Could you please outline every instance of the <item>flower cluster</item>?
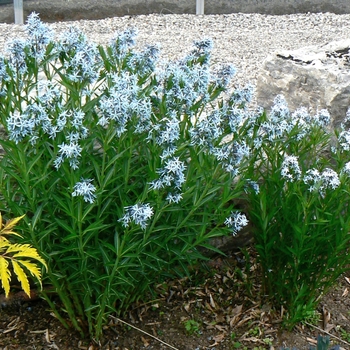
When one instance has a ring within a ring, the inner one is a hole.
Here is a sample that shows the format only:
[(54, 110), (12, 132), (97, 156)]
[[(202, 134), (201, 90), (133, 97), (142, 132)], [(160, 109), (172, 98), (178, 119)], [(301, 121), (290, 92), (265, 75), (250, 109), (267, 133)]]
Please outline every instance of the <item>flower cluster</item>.
[(8, 117), (7, 126), (8, 124), (9, 139), (15, 141), (17, 145), (22, 139), (28, 135), (32, 135), (35, 124), (34, 120), (27, 115), (25, 114), (21, 114), (17, 111), (16, 111)]
[(205, 146), (206, 147), (211, 148), (214, 142), (222, 136), (224, 131), (223, 128), (223, 117), (220, 111), (215, 110), (207, 116), (203, 116), (197, 123), (195, 127), (193, 127), (189, 130), (192, 144), (195, 145)]
[(143, 229), (146, 229), (147, 223), (152, 217), (153, 215), (153, 209), (148, 202), (147, 204), (138, 203), (136, 205), (130, 206), (124, 208), (125, 212), (125, 214), (121, 219), (117, 220), (122, 223), (124, 227), (128, 227), (132, 221)]
[(160, 175), (159, 178), (150, 182), (150, 189), (158, 190), (167, 187), (175, 189), (175, 193), (168, 193), (167, 198), (168, 202), (170, 203), (174, 202), (177, 203), (183, 198), (180, 192), (182, 186), (186, 180), (184, 171), (187, 169), (183, 161), (176, 157), (165, 159), (163, 168), (157, 170), (157, 173)]
[[(212, 43), (211, 39), (203, 39), (205, 40), (195, 42), (196, 49), (183, 59), (177, 61), (164, 63), (160, 69), (156, 70), (159, 88), (157, 89), (159, 97), (165, 100), (167, 111), (176, 111), (187, 114), (191, 116), (195, 114), (198, 105), (201, 105), (200, 102), (204, 103), (210, 100), (209, 85), (218, 78), (212, 76), (210, 69), (210, 59)], [(227, 68), (225, 78), (232, 72)]]
[(300, 179), (301, 175), (301, 172), (298, 161), (298, 157), (294, 156), (286, 156), (282, 163), (281, 172), (281, 176), (288, 182), (292, 182)]
[(59, 148), (58, 155), (54, 162), (54, 166), (58, 169), (64, 161), (66, 159), (68, 159), (71, 167), (74, 170), (78, 169), (79, 165), (79, 158), (81, 154), (82, 149), (77, 142), (70, 142), (69, 144), (65, 143), (58, 145)]
[(350, 151), (350, 130), (344, 130), (342, 131), (341, 131), (338, 137), (338, 141), (340, 146), (343, 152), (344, 151)]
[(324, 109), (320, 110), (312, 117), (304, 106), (297, 109), (292, 113), (289, 109), (287, 102), (283, 95), (278, 95), (275, 99), (271, 111), (268, 116), (268, 119), (261, 124), (261, 135), (269, 141), (273, 142), (277, 140), (293, 140), (300, 141), (308, 137), (312, 128), (315, 127), (319, 128), (320, 127), (325, 129), (329, 126), (331, 119), (328, 111)]
[(96, 187), (91, 183), (94, 180), (90, 179), (81, 179), (81, 181), (76, 183), (74, 186), (74, 191), (72, 192), (72, 196), (83, 196), (83, 198), (85, 202), (94, 203), (96, 196), (94, 193), (96, 191)]
[(350, 177), (350, 162), (347, 162), (344, 166), (341, 172), (341, 174), (345, 174), (346, 176)]
[(27, 46), (27, 41), (23, 39), (14, 39), (8, 43), (5, 50), (5, 51), (9, 56), (9, 66), (14, 76), (19, 76), (26, 73), (27, 69), (26, 54), (25, 54)]
[(317, 169), (313, 168), (308, 170), (303, 178), (305, 184), (309, 185), (309, 191), (319, 191), (320, 195), (324, 196), (325, 190), (330, 189), (334, 190), (340, 186), (340, 180), (338, 174), (333, 170), (329, 168), (324, 169), (321, 174)]
[(246, 226), (248, 225), (248, 221), (246, 215), (238, 212), (232, 212), (230, 216), (225, 220), (225, 225), (229, 227), (231, 229), (234, 236)]
[(252, 84), (248, 84), (248, 85), (242, 88), (240, 87), (235, 89), (233, 93), (231, 95), (229, 99), (229, 101), (232, 105), (237, 106), (241, 108), (246, 108), (247, 105), (252, 101), (254, 94), (255, 88)]
[[(225, 89), (230, 83), (232, 79), (236, 73), (236, 68), (232, 65), (224, 65), (216, 74), (216, 85), (220, 87)], [(245, 100), (246, 97), (249, 99), (248, 93), (246, 96), (244, 90), (238, 91), (237, 89), (237, 93), (236, 96), (237, 98), (240, 94), (241, 100)]]
[(61, 61), (65, 70), (65, 76), (72, 82), (84, 82), (91, 83), (95, 82), (99, 75), (98, 72), (98, 68), (100, 61), (98, 53), (97, 45), (88, 41), (86, 36), (82, 31), (75, 27), (69, 27), (69, 29), (60, 36), (58, 51)]
[(137, 35), (137, 31), (138, 32), (136, 28), (130, 28), (128, 29), (127, 29), (121, 33), (117, 33), (113, 39), (112, 40), (111, 47), (113, 51), (113, 56), (120, 60), (124, 59), (130, 52), (129, 50), (135, 45), (135, 39)]
[[(152, 130), (150, 134), (150, 139), (152, 134), (155, 136), (155, 140), (158, 145), (163, 146), (165, 150), (173, 149), (176, 148), (176, 143), (180, 138), (180, 121), (178, 116), (175, 111), (170, 111), (168, 116), (166, 116), (161, 119), (155, 124), (152, 125)], [(170, 156), (169, 152), (165, 152), (163, 157)]]
[(37, 62), (41, 62), (45, 55), (46, 47), (54, 38), (54, 33), (52, 29), (41, 21), (37, 13), (33, 13), (28, 16), (28, 20), (25, 29), (27, 34), (29, 38), (28, 43), (29, 51), (29, 55), (37, 60)]
[(255, 194), (258, 195), (260, 191), (260, 187), (258, 183), (257, 182), (250, 179), (247, 179), (246, 181), (245, 188), (245, 192), (248, 193), (251, 188)]
[[(10, 80), (11, 78), (7, 71), (6, 63), (5, 62), (5, 58), (2, 56), (0, 56), (0, 82), (6, 82)], [(4, 94), (5, 93), (0, 91), (0, 93)]]

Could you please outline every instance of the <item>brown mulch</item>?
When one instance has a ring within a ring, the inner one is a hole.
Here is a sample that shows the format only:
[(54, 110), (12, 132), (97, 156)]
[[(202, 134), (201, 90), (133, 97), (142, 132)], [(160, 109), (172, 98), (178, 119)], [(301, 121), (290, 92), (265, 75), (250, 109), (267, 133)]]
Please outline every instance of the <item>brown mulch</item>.
[(82, 338), (71, 329), (65, 329), (50, 311), (48, 306), (41, 298), (34, 301), (23, 300), (14, 292), (12, 302), (0, 297), (2, 305), (0, 316), (0, 350), (25, 349), (109, 349), (122, 350), (155, 349), (199, 350), (210, 349), (216, 350), (231, 349), (252, 349), (256, 350), (288, 348), (309, 349), (309, 345), (316, 345), (316, 336), (329, 334), (333, 344), (339, 344), (342, 349), (350, 349), (350, 299), (348, 294), (350, 287), (350, 278), (342, 276), (335, 287), (322, 298), (318, 311), (311, 323), (298, 325), (291, 333), (281, 330), (281, 310), (275, 310), (261, 298), (258, 268), (253, 257), (249, 262), (244, 260), (244, 255), (237, 254), (227, 258), (216, 258), (205, 264), (200, 264), (193, 272), (192, 276), (165, 283), (156, 287), (157, 297), (142, 305), (136, 305), (122, 320), (112, 315), (105, 327), (103, 339), (98, 343)]

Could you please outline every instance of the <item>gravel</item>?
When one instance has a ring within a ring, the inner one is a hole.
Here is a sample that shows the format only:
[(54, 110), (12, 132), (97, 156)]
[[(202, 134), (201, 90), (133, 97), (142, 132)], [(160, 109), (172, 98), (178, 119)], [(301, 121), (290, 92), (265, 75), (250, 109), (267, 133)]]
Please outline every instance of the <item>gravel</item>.
[[(65, 30), (71, 25), (79, 27), (85, 32), (90, 39), (100, 44), (108, 44), (115, 32), (119, 32), (129, 27), (138, 27), (137, 48), (140, 49), (146, 44), (160, 43), (163, 57), (173, 59), (181, 57), (190, 51), (193, 41), (209, 37), (213, 39), (214, 45), (212, 60), (213, 64), (233, 63), (238, 70), (235, 81), (236, 84), (242, 85), (249, 82), (256, 84), (257, 78), (264, 61), (269, 54), (281, 49), (295, 49), (305, 46), (328, 43), (335, 40), (348, 39), (350, 34), (350, 14), (338, 15), (330, 13), (296, 14), (279, 16), (256, 14), (237, 14), (199, 16), (186, 14), (182, 15), (165, 15), (159, 14), (117, 17), (100, 20), (83, 20), (72, 22), (58, 22), (50, 24), (57, 34)], [(6, 41), (20, 37), (24, 31), (23, 26), (6, 24), (0, 24), (0, 52), (4, 49)]]

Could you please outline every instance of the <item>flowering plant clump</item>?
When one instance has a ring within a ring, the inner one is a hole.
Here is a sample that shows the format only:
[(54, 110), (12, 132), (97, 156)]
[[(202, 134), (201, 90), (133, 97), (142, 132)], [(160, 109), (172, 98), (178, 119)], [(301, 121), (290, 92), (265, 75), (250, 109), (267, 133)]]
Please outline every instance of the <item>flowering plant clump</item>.
[[(250, 85), (229, 91), (230, 81), (235, 72), (233, 67), (225, 66), (215, 71), (210, 70), (211, 39), (196, 41), (190, 54), (177, 61), (160, 61), (157, 46), (148, 46), (140, 52), (133, 48), (136, 31), (130, 28), (116, 35), (108, 47), (98, 46), (88, 41), (83, 32), (71, 27), (57, 39), (49, 27), (42, 23), (36, 14), (31, 14), (26, 27), (26, 38), (11, 41), (4, 56), (0, 58), (0, 120), (6, 135), (0, 142), (4, 152), (0, 160), (0, 209), (20, 217), (25, 214), (22, 237), (47, 261), (48, 271), (44, 281), (51, 284), (62, 303), (54, 304), (44, 290), (43, 295), (64, 325), (72, 324), (76, 329), (98, 340), (111, 312), (121, 313), (152, 291), (154, 285), (165, 278), (188, 272), (188, 267), (203, 256), (199, 247), (217, 250), (209, 244), (210, 238), (237, 233), (251, 221), (255, 243), (263, 278), (263, 291), (278, 307), (286, 310), (286, 324), (291, 327), (316, 307), (319, 298), (349, 265), (347, 254), (350, 226), (349, 200), (350, 170), (350, 110), (340, 130), (332, 131), (328, 111), (322, 110), (312, 117), (304, 107), (291, 113), (283, 96), (278, 96), (270, 113), (248, 109), (254, 91)], [(248, 213), (240, 213), (234, 204), (238, 200), (247, 202)]]
[(285, 310), (287, 327), (291, 327), (306, 317), (317, 305), (320, 297), (348, 267), (349, 261), (347, 253), (350, 239), (350, 198), (349, 194), (350, 182), (348, 169), (349, 147), (345, 136), (348, 132), (344, 124), (342, 131), (334, 133), (330, 127), (331, 119), (327, 111), (322, 110), (312, 117), (303, 107), (291, 113), (283, 96), (278, 96), (269, 116), (262, 114), (246, 131), (257, 146), (252, 145), (252, 156), (246, 173), (249, 180), (246, 189), (250, 209), (249, 217), (255, 229), (254, 233), (255, 245), (263, 274), (263, 292), (274, 300), (275, 306)]
[(230, 65), (212, 73), (210, 66), (211, 40), (198, 41), (189, 55), (178, 61), (158, 62), (159, 51), (156, 46), (148, 46), (140, 53), (133, 48), (136, 31), (130, 28), (116, 35), (109, 47), (102, 47), (90, 42), (82, 32), (72, 26), (57, 39), (49, 27), (42, 23), (36, 14), (31, 14), (26, 25), (26, 38), (10, 41), (4, 56), (0, 58), (0, 119), (7, 136), (0, 141), (4, 153), (0, 161), (0, 181), (1, 209), (20, 216), (26, 213), (23, 238), (47, 260), (48, 268), (45, 283), (51, 283), (60, 299), (62, 307), (52, 302), (48, 294), (42, 293), (64, 325), (71, 324), (82, 333), (86, 331), (97, 340), (110, 312), (124, 312), (130, 304), (144, 297), (160, 279), (187, 272), (189, 266), (202, 256), (197, 247), (212, 248), (207, 241), (212, 237), (237, 233), (247, 222), (245, 215), (236, 211), (233, 201), (243, 192), (243, 183), (237, 176), (250, 155), (248, 145), (238, 139), (227, 139), (228, 135), (241, 125), (241, 114), (247, 113), (246, 106), (251, 97), (251, 87), (236, 90), (227, 101), (221, 97), (235, 71)]

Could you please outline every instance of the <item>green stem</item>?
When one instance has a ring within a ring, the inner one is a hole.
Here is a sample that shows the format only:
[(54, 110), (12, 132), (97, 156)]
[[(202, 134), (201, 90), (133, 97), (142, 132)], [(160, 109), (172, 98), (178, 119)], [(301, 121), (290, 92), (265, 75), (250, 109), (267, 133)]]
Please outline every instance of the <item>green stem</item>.
[(120, 266), (120, 261), (123, 256), (123, 252), (126, 240), (128, 233), (127, 229), (124, 235), (120, 244), (117, 248), (117, 252), (115, 262), (113, 266), (112, 271), (108, 273), (108, 281), (102, 296), (98, 314), (96, 317), (95, 336), (96, 339), (99, 339), (102, 331), (103, 323), (105, 316), (105, 312), (113, 282), (118, 271)]
[[(77, 316), (74, 311), (75, 309), (73, 306), (69, 297), (69, 293), (67, 289), (66, 290), (64, 285), (63, 287), (62, 285), (51, 272), (48, 272), (50, 280), (54, 287), (59, 297), (63, 304), (71, 322), (76, 330), (78, 330), (83, 337), (84, 333), (78, 322)], [(46, 293), (45, 295), (44, 293), (45, 300), (46, 299), (51, 307), (53, 306), (53, 310), (57, 316), (60, 313), (58, 312), (56, 307), (53, 303), (48, 300), (50, 300)], [(68, 326), (65, 320), (60, 316), (58, 316), (61, 322), (63, 321), (63, 323), (68, 329)], [(62, 271), (64, 270), (59, 270)]]

